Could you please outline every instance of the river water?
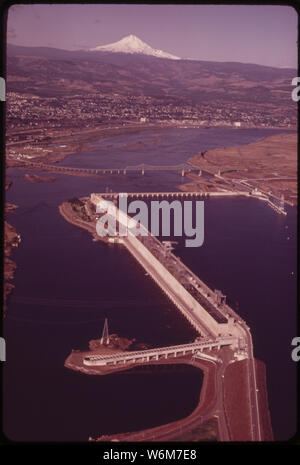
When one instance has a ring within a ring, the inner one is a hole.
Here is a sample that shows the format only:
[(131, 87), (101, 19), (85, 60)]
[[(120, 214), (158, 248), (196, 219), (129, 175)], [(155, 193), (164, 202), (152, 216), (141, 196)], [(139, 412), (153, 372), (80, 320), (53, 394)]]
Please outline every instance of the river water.
[[(104, 377), (88, 376), (63, 368), (64, 360), (73, 348), (86, 349), (89, 340), (100, 337), (105, 316), (109, 319), (109, 331), (154, 346), (170, 345), (192, 341), (196, 333), (130, 255), (122, 248), (93, 242), (90, 234), (66, 222), (58, 213), (58, 205), (68, 199), (110, 189), (123, 192), (154, 191), (173, 191), (183, 180), (177, 172), (146, 172), (143, 177), (138, 173), (95, 179), (55, 174), (56, 182), (32, 184), (25, 180), (23, 170), (8, 169), (8, 177), (14, 182), (7, 193), (7, 200), (20, 206), (6, 218), (22, 234), (22, 242), (12, 255), (18, 266), (14, 279), (15, 289), (9, 299), (4, 331), (7, 344), (7, 361), (4, 368), (4, 431), (10, 439), (26, 441), (85, 441), (90, 436), (142, 429), (185, 417), (195, 408), (201, 387), (202, 373), (192, 367), (184, 372), (123, 374)], [(255, 356), (266, 363), (269, 400), (275, 440), (289, 439), (296, 431), (296, 365), (291, 358), (291, 340), (296, 334), (296, 208), (288, 208), (288, 216), (279, 215), (266, 205), (254, 199), (234, 198), (205, 199), (205, 237), (203, 247), (187, 249), (181, 239), (174, 252), (212, 288), (221, 289), (252, 329)], [(59, 164), (71, 166), (117, 168), (144, 163), (155, 165), (176, 165), (184, 162), (196, 153), (210, 148), (244, 144), (279, 132), (268, 130), (232, 130), (211, 128), (150, 131), (104, 139), (94, 144), (92, 150), (69, 156)]]

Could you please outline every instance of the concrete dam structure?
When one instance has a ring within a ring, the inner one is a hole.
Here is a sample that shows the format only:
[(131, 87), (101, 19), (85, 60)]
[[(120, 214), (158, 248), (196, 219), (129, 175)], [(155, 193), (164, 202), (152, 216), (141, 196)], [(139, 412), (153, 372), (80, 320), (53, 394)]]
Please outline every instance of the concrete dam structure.
[[(227, 441), (240, 437), (239, 431), (245, 427), (245, 432), (241, 433), (245, 440), (262, 440), (258, 394), (259, 393), (251, 333), (247, 324), (226, 302), (226, 298), (221, 291), (210, 288), (172, 253), (172, 241), (161, 241), (135, 218), (131, 218), (121, 204), (117, 208), (117, 201), (121, 199), (122, 194), (111, 193), (101, 194), (93, 193), (90, 197), (81, 199), (81, 210), (73, 209), (69, 202), (60, 207), (61, 214), (71, 223), (90, 231), (94, 240), (103, 240), (107, 243), (115, 243), (125, 247), (146, 272), (196, 330), (198, 334), (194, 341), (184, 344), (140, 350), (124, 350), (121, 345), (110, 345), (106, 319), (101, 339), (89, 351), (73, 350), (64, 363), (67, 368), (89, 375), (105, 375), (130, 370), (136, 366), (186, 364), (195, 366), (204, 372), (204, 384), (201, 392), (198, 406), (190, 416), (173, 424), (164, 425), (139, 432), (110, 435), (104, 435), (97, 439), (101, 441), (118, 441), (125, 437), (127, 441), (133, 438), (142, 441), (147, 440), (171, 440), (178, 437), (178, 427), (189, 430), (202, 425), (205, 420), (214, 417), (218, 420), (218, 440)], [(234, 399), (241, 397), (242, 410), (246, 413), (240, 419), (241, 426), (235, 427), (230, 418), (232, 412), (228, 411), (228, 385), (231, 375), (227, 375), (233, 365), (237, 384), (234, 388)]]
[[(219, 299), (220, 295), (210, 289), (195, 275), (171, 252), (166, 253), (162, 243), (147, 230), (143, 225), (139, 225), (142, 235), (136, 235), (132, 233), (131, 228), (127, 228), (128, 234), (111, 239), (115, 242), (122, 243), (170, 299), (200, 335), (214, 339), (221, 337), (235, 336), (237, 340), (245, 336), (237, 322), (238, 316), (223, 302)], [(117, 215), (114, 220), (126, 227), (132, 219), (116, 207), (113, 214)], [(106, 205), (106, 201), (101, 194), (91, 194), (91, 202), (96, 208), (99, 204)]]
[(231, 346), (236, 349), (240, 349), (240, 360), (242, 357), (243, 350), (236, 346), (237, 342), (236, 337), (224, 337), (222, 338), (218, 338), (214, 341), (195, 341), (194, 343), (151, 349), (135, 351), (131, 351), (107, 355), (99, 354), (101, 355), (92, 355), (84, 357), (83, 361), (84, 365), (88, 365), (92, 366), (95, 365), (106, 366), (130, 363), (139, 363), (155, 361), (163, 359), (173, 358), (185, 356), (187, 354), (201, 356), (202, 359), (212, 360), (221, 363), (223, 362), (216, 357), (210, 356), (201, 352), (206, 349), (211, 350), (216, 347), (219, 351), (222, 346)]

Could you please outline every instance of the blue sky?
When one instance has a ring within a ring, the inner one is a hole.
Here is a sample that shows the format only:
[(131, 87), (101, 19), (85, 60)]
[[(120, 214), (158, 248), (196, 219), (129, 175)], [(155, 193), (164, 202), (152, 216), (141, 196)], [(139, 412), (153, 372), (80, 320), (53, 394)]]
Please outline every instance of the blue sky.
[(151, 46), (184, 58), (217, 61), (235, 61), (253, 63), (279, 67), (297, 67), (297, 13), (292, 7), (267, 5), (189, 5), (81, 4), (59, 4), (37, 5), (15, 5), (10, 8), (8, 14), (8, 43), (29, 46), (47, 46), (71, 50), (78, 49), (86, 49), (116, 41), (129, 34), (134, 34)]

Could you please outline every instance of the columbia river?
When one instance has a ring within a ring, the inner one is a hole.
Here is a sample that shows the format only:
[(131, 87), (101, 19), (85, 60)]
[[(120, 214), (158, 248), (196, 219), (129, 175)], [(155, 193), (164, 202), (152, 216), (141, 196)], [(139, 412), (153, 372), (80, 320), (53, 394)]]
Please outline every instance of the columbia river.
[[(147, 428), (187, 416), (196, 406), (202, 382), (202, 374), (192, 368), (165, 373), (112, 375), (108, 377), (87, 376), (64, 369), (64, 360), (73, 348), (86, 349), (89, 340), (100, 337), (105, 316), (109, 321), (110, 331), (153, 347), (190, 342), (195, 336), (194, 331), (134, 260), (121, 248), (93, 242), (90, 234), (66, 222), (59, 214), (58, 207), (65, 200), (111, 189), (119, 192), (173, 191), (184, 180), (175, 172), (146, 172), (144, 176), (137, 173), (95, 179), (55, 174), (56, 182), (32, 184), (24, 179), (25, 171), (11, 167), (6, 174), (14, 182), (7, 193), (7, 200), (20, 206), (6, 217), (22, 235), (22, 242), (11, 256), (18, 266), (14, 281), (15, 289), (8, 300), (8, 310), (4, 325), (4, 334), (7, 345), (7, 360), (4, 366), (4, 431), (8, 438), (21, 441), (86, 441), (88, 437)], [(205, 199), (205, 237), (203, 247), (187, 249), (181, 240), (174, 251), (207, 285), (224, 291), (230, 303), (247, 322), (252, 332), (255, 356), (266, 363), (268, 395), (275, 440), (288, 440), (296, 430), (296, 365), (291, 358), (291, 340), (296, 334), (296, 235), (297, 209), (288, 207), (288, 216), (280, 215), (259, 200), (241, 198)], [(279, 132), (274, 130), (234, 130), (210, 128), (151, 131), (105, 139), (93, 144), (93, 149), (67, 157), (60, 165), (107, 168), (116, 168), (143, 163), (154, 165), (174, 165), (182, 163), (201, 150), (248, 143)]]

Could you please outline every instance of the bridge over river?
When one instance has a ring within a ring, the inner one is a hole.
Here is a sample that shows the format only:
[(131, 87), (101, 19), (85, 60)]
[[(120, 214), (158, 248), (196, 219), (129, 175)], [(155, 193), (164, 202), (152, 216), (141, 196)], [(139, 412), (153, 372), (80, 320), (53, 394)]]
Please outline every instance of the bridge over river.
[(190, 164), (184, 163), (176, 165), (154, 165), (142, 163), (142, 164), (126, 166), (127, 167), (113, 168), (108, 167), (106, 168), (91, 168), (73, 167), (55, 164), (48, 164), (23, 158), (20, 160), (26, 167), (55, 172), (74, 173), (74, 174), (79, 173), (95, 175), (112, 174), (121, 174), (125, 175), (131, 172), (137, 172), (144, 176), (146, 171), (152, 172), (161, 171), (172, 171), (180, 173), (183, 177), (186, 173), (197, 172), (200, 176), (203, 172)]

